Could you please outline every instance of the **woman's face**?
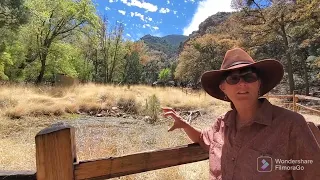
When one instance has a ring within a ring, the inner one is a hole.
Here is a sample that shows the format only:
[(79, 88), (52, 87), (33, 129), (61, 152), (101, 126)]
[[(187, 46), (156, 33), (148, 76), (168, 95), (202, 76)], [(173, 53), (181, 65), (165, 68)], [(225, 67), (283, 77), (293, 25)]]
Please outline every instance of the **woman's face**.
[(230, 72), (220, 85), (220, 88), (234, 104), (243, 103), (247, 104), (249, 103), (250, 104), (254, 102), (258, 99), (260, 85), (261, 83), (256, 73), (254, 72), (250, 69), (240, 69), (242, 70), (237, 70)]

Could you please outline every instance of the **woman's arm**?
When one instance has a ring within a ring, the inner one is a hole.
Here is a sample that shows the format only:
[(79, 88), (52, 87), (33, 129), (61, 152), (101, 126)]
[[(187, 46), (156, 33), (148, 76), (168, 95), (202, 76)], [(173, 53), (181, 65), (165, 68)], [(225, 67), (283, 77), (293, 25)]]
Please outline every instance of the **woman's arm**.
[(301, 180), (307, 180), (320, 179), (320, 173), (319, 169), (320, 165), (320, 148), (314, 136), (309, 128), (307, 123), (303, 116), (298, 116), (294, 121), (292, 129), (290, 133), (290, 142), (291, 158), (297, 160), (311, 160), (313, 163), (302, 164), (298, 164), (304, 167), (303, 170), (298, 170), (292, 171), (292, 175), (294, 179)]

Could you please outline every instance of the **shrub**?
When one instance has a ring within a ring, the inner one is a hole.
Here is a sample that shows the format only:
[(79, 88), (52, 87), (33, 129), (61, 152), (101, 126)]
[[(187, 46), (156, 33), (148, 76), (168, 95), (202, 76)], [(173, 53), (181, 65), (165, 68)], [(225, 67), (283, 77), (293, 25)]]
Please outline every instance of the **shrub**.
[(151, 117), (151, 121), (149, 122), (153, 123), (157, 121), (158, 119), (158, 114), (160, 110), (160, 102), (156, 95), (154, 93), (153, 95), (149, 96), (146, 102), (146, 114)]
[(121, 97), (117, 102), (117, 106), (121, 109), (126, 113), (128, 113), (137, 114), (138, 110), (138, 105), (137, 107), (136, 99), (132, 96), (128, 96), (130, 97)]

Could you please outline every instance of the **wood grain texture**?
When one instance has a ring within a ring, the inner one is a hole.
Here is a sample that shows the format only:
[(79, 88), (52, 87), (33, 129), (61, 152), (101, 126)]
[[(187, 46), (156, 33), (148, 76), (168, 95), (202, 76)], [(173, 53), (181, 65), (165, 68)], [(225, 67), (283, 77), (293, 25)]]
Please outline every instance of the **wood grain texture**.
[(73, 163), (75, 159), (74, 128), (69, 126), (60, 125), (52, 125), (54, 126), (45, 129), (39, 132), (36, 136), (36, 154), (37, 176), (37, 180), (70, 180), (74, 179), (74, 168)]
[(120, 157), (113, 157), (106, 159), (101, 159), (93, 161), (85, 161), (75, 165), (75, 180), (92, 179), (103, 179), (116, 177), (158, 169), (179, 165), (194, 162), (200, 161), (208, 159), (208, 152), (204, 151), (198, 144), (190, 144), (188, 145), (172, 148), (153, 151), (139, 153)]

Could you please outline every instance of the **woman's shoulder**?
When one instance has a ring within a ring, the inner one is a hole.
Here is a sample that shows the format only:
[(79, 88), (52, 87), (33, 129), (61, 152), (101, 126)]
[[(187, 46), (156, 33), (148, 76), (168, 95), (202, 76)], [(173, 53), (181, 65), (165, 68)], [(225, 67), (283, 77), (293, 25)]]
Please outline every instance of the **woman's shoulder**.
[(297, 124), (305, 124), (306, 122), (306, 120), (303, 115), (300, 114), (291, 110), (275, 105), (272, 105), (272, 112), (273, 120), (278, 121), (284, 121), (288, 123)]

